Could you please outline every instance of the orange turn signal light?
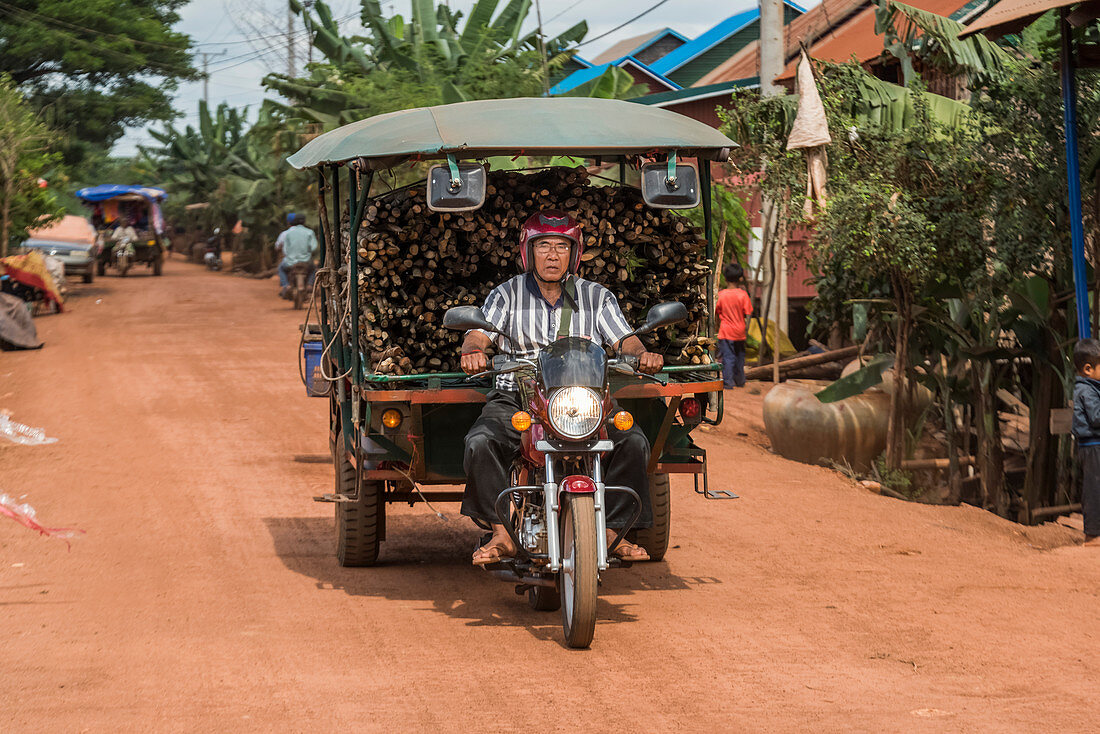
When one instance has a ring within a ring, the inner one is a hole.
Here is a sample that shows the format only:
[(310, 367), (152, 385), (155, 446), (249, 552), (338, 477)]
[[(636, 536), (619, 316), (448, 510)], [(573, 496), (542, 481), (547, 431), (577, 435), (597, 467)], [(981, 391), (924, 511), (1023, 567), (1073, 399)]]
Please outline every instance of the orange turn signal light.
[(532, 421), (530, 414), (524, 411), (518, 411), (512, 415), (511, 421), (512, 425), (518, 432), (523, 432), (527, 430), (531, 427)]
[(633, 426), (634, 422), (633, 416), (628, 411), (619, 411), (614, 415), (613, 424), (616, 429), (623, 431), (629, 430)]
[(382, 423), (387, 428), (393, 429), (398, 427), (401, 423), (403, 419), (403, 415), (399, 410), (390, 408), (384, 411), (382, 415)]

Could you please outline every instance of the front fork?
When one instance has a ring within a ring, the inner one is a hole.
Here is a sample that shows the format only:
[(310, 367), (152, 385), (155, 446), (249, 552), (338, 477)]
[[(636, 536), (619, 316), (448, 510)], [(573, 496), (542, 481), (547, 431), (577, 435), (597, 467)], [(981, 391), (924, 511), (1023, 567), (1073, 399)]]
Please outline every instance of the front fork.
[[(544, 507), (547, 527), (547, 548), (551, 572), (560, 572), (562, 568), (562, 553), (560, 543), (560, 507), (558, 486), (554, 472), (553, 456), (546, 454), (545, 459)], [(608, 548), (606, 532), (605, 499), (605, 487), (603, 482), (600, 456), (595, 454), (592, 458), (592, 478), (595, 485), (594, 502), (596, 526), (597, 561), (600, 572), (608, 569)]]

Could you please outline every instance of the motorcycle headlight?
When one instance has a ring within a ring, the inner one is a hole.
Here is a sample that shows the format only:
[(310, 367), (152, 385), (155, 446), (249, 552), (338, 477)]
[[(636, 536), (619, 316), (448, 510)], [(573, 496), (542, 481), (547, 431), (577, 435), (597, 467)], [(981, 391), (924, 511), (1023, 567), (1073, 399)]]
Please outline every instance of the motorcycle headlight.
[(574, 386), (559, 389), (551, 398), (549, 404), (549, 420), (555, 431), (567, 438), (578, 439), (587, 436), (596, 430), (602, 419), (601, 400), (595, 391), (589, 388)]

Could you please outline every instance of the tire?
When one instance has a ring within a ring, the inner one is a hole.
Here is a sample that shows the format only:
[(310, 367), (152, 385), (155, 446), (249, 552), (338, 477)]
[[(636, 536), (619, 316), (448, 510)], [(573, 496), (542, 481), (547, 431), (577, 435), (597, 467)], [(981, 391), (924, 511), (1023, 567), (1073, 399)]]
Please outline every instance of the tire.
[(294, 306), (295, 310), (300, 310), (303, 306), (305, 283), (305, 279), (300, 276), (296, 275), (294, 285), (292, 286), (294, 291)]
[(594, 636), (597, 607), (598, 581), (598, 570), (594, 500), (593, 495), (568, 495), (562, 505), (561, 528), (561, 546), (563, 561), (563, 569), (558, 579), (565, 642), (571, 648), (588, 648)]
[(649, 555), (651, 561), (660, 561), (664, 559), (669, 545), (671, 505), (670, 479), (666, 473), (648, 476), (649, 488), (653, 517), (653, 527), (633, 530), (627, 533), (627, 540), (644, 548)]
[(527, 593), (527, 598), (529, 606), (534, 610), (539, 611), (557, 611), (561, 606), (561, 596), (558, 590), (553, 588), (542, 586), (534, 586), (529, 589)]
[[(384, 504), (381, 499), (381, 484), (377, 482), (364, 482), (360, 489), (358, 500), (351, 502), (335, 502), (336, 536), (336, 553), (339, 564), (345, 567), (362, 567), (374, 564), (378, 559), (384, 509)], [(355, 490), (356, 470), (341, 449), (335, 452), (335, 490), (337, 494), (350, 494)]]
[(94, 275), (91, 269), (82, 275), (82, 282), (85, 284), (89, 284), (93, 283)]

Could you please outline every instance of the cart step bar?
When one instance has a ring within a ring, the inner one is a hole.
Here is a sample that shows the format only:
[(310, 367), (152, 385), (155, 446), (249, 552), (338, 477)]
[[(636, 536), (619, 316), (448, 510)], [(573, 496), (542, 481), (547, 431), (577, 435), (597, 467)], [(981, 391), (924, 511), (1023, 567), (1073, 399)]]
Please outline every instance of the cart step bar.
[[(693, 474), (694, 487), (694, 491), (709, 500), (734, 499), (740, 499), (739, 495), (729, 490), (711, 490), (709, 487), (709, 475), (707, 469), (707, 460), (706, 453), (702, 452), (702, 468), (700, 472)], [(700, 489), (699, 477), (702, 476), (702, 489)]]

